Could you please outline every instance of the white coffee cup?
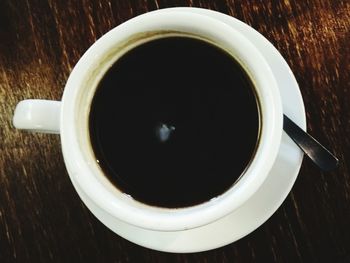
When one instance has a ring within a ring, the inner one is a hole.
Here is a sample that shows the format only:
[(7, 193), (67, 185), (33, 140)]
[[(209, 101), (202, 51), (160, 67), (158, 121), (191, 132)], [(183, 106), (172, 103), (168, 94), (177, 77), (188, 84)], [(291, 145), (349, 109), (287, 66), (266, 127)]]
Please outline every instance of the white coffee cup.
[[(260, 187), (269, 173), (277, 155), (281, 140), (282, 130), (282, 110), (280, 94), (276, 82), (269, 66), (257, 49), (242, 34), (225, 24), (215, 19), (202, 15), (178, 11), (166, 12), (159, 11), (148, 13), (134, 18), (111, 30), (103, 36), (86, 51), (72, 71), (65, 87), (62, 102), (43, 100), (26, 100), (19, 102), (15, 110), (13, 121), (15, 128), (47, 133), (60, 133), (64, 160), (73, 185), (98, 207), (115, 218), (138, 227), (158, 231), (177, 231), (189, 229), (205, 225), (215, 221), (232, 212), (246, 202)], [(226, 192), (207, 202), (192, 207), (171, 209), (155, 207), (137, 201), (119, 190), (109, 182), (96, 162), (89, 139), (88, 119), (90, 105), (98, 84), (104, 74), (115, 61), (127, 51), (144, 42), (157, 38), (168, 36), (170, 34), (178, 34), (203, 38), (225, 49), (240, 63), (253, 81), (259, 101), (262, 120), (262, 124), (259, 144), (254, 157), (241, 178)]]

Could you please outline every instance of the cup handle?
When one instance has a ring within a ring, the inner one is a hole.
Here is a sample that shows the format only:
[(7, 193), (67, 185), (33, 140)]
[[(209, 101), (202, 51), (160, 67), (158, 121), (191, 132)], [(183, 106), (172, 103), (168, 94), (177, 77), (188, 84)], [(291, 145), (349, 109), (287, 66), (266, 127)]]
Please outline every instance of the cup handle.
[(27, 99), (19, 102), (16, 107), (14, 113), (13, 120), (13, 124), (15, 128), (20, 129), (36, 132), (56, 134), (60, 134), (60, 123), (61, 101), (44, 100), (32, 99)]

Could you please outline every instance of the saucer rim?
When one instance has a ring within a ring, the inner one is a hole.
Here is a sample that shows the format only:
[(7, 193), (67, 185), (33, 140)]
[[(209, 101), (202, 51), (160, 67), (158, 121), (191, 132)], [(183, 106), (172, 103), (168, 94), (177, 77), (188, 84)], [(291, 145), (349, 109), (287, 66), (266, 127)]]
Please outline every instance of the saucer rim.
[[(240, 235), (225, 241), (212, 244), (210, 238), (207, 243), (201, 241), (202, 245), (191, 246), (188, 242), (176, 242), (177, 245), (163, 243), (158, 240), (168, 236), (185, 234), (191, 233), (191, 230), (173, 231), (165, 232), (142, 229), (126, 223), (114, 218), (99, 208), (79, 189), (78, 185), (73, 182), (80, 197), (93, 214), (105, 225), (114, 232), (120, 236), (134, 243), (144, 247), (160, 251), (178, 253), (189, 253), (205, 251), (221, 247), (234, 242), (254, 231), (269, 219), (282, 204), (293, 186), (299, 172), (303, 158), (303, 153), (300, 151), (293, 173), (291, 171), (290, 181), (288, 186), (281, 194), (279, 200), (276, 200), (275, 204), (270, 207), (261, 220), (257, 223), (255, 227), (249, 229)], [(289, 76), (295, 87), (293, 91), (300, 104), (299, 109), (290, 109), (291, 112), (284, 112), (289, 115), (306, 131), (306, 121), (305, 110), (301, 94), (298, 85), (292, 72), (284, 59), (273, 45), (262, 35), (250, 26), (235, 18), (215, 11), (200, 8), (178, 7), (152, 11), (155, 12), (169, 12), (173, 11), (194, 12), (216, 18), (229, 25), (235, 28), (239, 25), (242, 30), (249, 31), (251, 35), (250, 38), (254, 37), (256, 41), (264, 42), (266, 48), (268, 48), (271, 55), (280, 60), (281, 65), (284, 64), (284, 70), (288, 70)], [(234, 213), (242, 208), (238, 208), (237, 210), (211, 224), (217, 224), (226, 220)], [(194, 229), (196, 234), (201, 229), (209, 228), (207, 225)], [(286, 101), (282, 97), (283, 106), (283, 110), (285, 110)], [(143, 240), (141, 236), (147, 234), (147, 241)], [(283, 135), (282, 141), (290, 139)], [(276, 73), (272, 68), (274, 75)], [(257, 47), (259, 51), (261, 47)], [(299, 113), (295, 113), (299, 110)]]

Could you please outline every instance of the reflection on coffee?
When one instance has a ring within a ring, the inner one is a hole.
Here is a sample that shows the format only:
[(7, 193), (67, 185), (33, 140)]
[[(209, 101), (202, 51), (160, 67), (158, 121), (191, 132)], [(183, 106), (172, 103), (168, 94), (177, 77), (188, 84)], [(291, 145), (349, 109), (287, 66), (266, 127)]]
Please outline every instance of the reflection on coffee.
[(109, 69), (100, 82), (91, 105), (89, 124), (90, 136), (93, 150), (101, 168), (107, 177), (117, 188), (141, 202), (151, 205), (170, 208), (187, 207), (205, 202), (227, 191), (242, 174), (253, 157), (257, 146), (260, 127), (259, 105), (256, 98), (253, 84), (241, 66), (225, 51), (207, 42), (193, 38), (182, 37), (168, 37), (150, 41), (139, 46), (126, 53)]

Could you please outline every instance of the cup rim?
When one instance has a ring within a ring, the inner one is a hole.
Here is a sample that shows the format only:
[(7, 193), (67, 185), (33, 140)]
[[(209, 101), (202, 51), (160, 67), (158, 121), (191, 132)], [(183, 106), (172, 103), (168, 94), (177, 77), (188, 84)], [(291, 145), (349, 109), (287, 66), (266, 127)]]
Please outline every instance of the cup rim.
[[(88, 49), (75, 66), (67, 82), (62, 99), (61, 124), (61, 139), (63, 155), (70, 178), (94, 203), (113, 216), (127, 223), (143, 228), (164, 231), (175, 231), (198, 227), (214, 221), (230, 213), (240, 206), (252, 196), (265, 180), (277, 156), (282, 134), (282, 106), (278, 88), (271, 69), (263, 57), (250, 41), (245, 38), (242, 34), (220, 21), (200, 14), (191, 14), (180, 11), (164, 12), (158, 10), (138, 16), (116, 27), (104, 35)], [(76, 118), (77, 106), (80, 91), (85, 88), (84, 83), (85, 78), (94, 67), (99, 67), (99, 61), (112, 46), (143, 30), (158, 30), (175, 28), (184, 32), (190, 31), (211, 36), (221, 40), (237, 52), (234, 57), (239, 58), (251, 75), (255, 75), (253, 80), (258, 93), (261, 111), (264, 120), (261, 129), (260, 142), (253, 160), (240, 180), (224, 193), (210, 201), (194, 206), (174, 209), (158, 208), (143, 204), (130, 198), (121, 192), (117, 193), (115, 186), (109, 187), (98, 178), (94, 168), (95, 160), (86, 158), (85, 154), (81, 149), (79, 137), (79, 129)]]

